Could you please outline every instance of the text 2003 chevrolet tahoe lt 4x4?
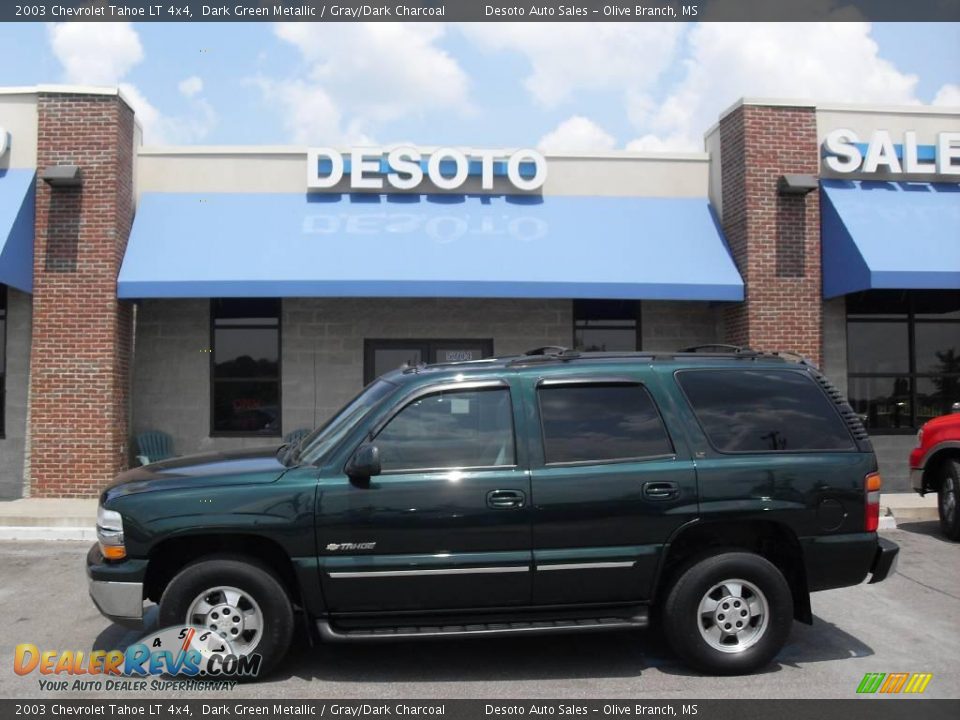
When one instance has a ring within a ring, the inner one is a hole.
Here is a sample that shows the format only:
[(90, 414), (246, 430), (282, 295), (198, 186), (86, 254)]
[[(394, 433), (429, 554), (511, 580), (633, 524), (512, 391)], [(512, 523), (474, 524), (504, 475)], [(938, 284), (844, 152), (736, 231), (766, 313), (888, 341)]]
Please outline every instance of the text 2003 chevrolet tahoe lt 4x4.
[(771, 662), (786, 640), (793, 620), (812, 622), (809, 592), (884, 579), (894, 568), (898, 547), (877, 535), (880, 483), (874, 453), (858, 417), (813, 366), (775, 355), (748, 351), (657, 355), (586, 353), (541, 349), (530, 355), (396, 370), (375, 381), (324, 425), (295, 446), (181, 458), (127, 471), (101, 495), (99, 540), (87, 557), (91, 595), (104, 616), (127, 623), (141, 620), (145, 600), (158, 601), (160, 626), (188, 625), (209, 629), (228, 639), (237, 654), (259, 653), (267, 670), (282, 658), (291, 640), (296, 608), (323, 640), (349, 641), (636, 628), (660, 622), (679, 657), (699, 670), (725, 674), (751, 672)]

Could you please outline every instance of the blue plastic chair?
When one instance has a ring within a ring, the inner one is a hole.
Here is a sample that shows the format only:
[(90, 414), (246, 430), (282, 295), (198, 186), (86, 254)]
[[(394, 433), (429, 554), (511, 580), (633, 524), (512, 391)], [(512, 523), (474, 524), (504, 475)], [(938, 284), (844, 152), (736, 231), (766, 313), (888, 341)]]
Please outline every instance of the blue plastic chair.
[(174, 456), (172, 439), (170, 435), (159, 431), (148, 431), (135, 436), (138, 450), (137, 459), (141, 465), (145, 465), (163, 460)]
[(295, 444), (302, 440), (305, 436), (309, 434), (310, 430), (306, 428), (300, 428), (287, 433), (283, 438), (283, 442), (291, 444)]

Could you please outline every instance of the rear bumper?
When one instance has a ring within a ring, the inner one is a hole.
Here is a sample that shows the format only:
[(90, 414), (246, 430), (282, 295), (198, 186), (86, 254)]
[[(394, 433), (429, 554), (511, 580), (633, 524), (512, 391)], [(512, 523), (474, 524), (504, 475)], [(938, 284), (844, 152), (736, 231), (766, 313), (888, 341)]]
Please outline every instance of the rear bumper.
[(871, 569), (871, 578), (869, 582), (870, 584), (883, 581), (890, 575), (896, 572), (899, 553), (899, 546), (895, 543), (883, 537), (878, 537), (878, 543)]
[(101, 614), (112, 621), (126, 626), (137, 627), (142, 626), (143, 614), (143, 584), (142, 579), (145, 563), (133, 560), (110, 564), (105, 561), (100, 552), (98, 545), (94, 545), (88, 553), (86, 570), (90, 597)]

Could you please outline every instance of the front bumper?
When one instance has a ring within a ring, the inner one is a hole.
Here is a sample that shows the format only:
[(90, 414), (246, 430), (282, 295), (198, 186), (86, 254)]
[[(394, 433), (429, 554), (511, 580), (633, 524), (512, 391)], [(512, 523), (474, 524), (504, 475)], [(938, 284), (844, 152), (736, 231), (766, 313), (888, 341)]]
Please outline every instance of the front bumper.
[(145, 562), (133, 560), (129, 560), (117, 563), (107, 563), (102, 556), (98, 545), (94, 545), (88, 553), (87, 564), (88, 589), (90, 596), (100, 613), (112, 621), (127, 626), (138, 627), (142, 625), (143, 615), (143, 584), (142, 579), (145, 569)]
[(869, 583), (881, 582), (896, 571), (899, 553), (899, 546), (895, 543), (883, 537), (877, 537), (877, 547), (871, 569), (871, 578)]
[(924, 472), (923, 468), (910, 468), (910, 477), (911, 485), (914, 491), (922, 495), (926, 492), (923, 481)]

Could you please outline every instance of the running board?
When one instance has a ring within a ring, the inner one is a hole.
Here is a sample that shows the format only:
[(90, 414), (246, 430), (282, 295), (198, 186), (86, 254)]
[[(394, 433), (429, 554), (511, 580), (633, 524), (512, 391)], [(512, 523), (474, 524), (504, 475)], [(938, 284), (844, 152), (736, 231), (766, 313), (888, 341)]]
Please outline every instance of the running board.
[(342, 629), (333, 627), (329, 620), (317, 620), (316, 624), (322, 640), (333, 642), (346, 642), (401, 639), (427, 639), (447, 637), (493, 637), (520, 634), (538, 635), (559, 632), (593, 632), (610, 630), (639, 629), (648, 627), (648, 616), (645, 611), (629, 617), (609, 617), (551, 620), (541, 620), (440, 625), (404, 626), (355, 629)]

